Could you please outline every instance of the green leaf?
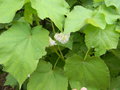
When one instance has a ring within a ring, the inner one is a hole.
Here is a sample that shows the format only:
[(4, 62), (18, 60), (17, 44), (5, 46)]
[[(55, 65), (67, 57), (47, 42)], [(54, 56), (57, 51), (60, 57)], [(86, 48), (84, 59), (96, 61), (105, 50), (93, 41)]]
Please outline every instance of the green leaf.
[(66, 55), (66, 57), (69, 57), (73, 55), (74, 54), (80, 55), (80, 56), (84, 58), (85, 55), (88, 50), (85, 44), (84, 39), (84, 35), (79, 34), (81, 33), (75, 32), (77, 33), (73, 33), (73, 41), (72, 50), (69, 51)]
[(117, 49), (120, 50), (120, 38), (119, 41)]
[(78, 0), (79, 4), (83, 6), (84, 7), (91, 9), (93, 9), (93, 0)]
[(31, 75), (30, 80), (28, 84), (28, 90), (67, 90), (68, 83), (67, 79), (60, 70), (56, 69), (58, 70), (52, 70), (52, 66), (51, 64), (44, 61), (40, 61), (40, 62), (36, 71)]
[(88, 90), (91, 88), (96, 88), (98, 90), (98, 89), (105, 90), (109, 87), (109, 80), (110, 82), (109, 72), (107, 67), (103, 61), (98, 57), (90, 57), (85, 60), (79, 56), (78, 55), (74, 55), (70, 57), (66, 60), (65, 69), (64, 67), (66, 74), (68, 77), (70, 81), (74, 81), (74, 83), (77, 83), (75, 88), (79, 88), (77, 87), (78, 82), (80, 83), (79, 85), (80, 87), (84, 87), (88, 88)]
[(87, 22), (93, 25), (94, 26), (98, 27), (102, 29), (105, 29), (106, 25), (105, 17), (104, 14), (100, 13), (97, 11), (95, 11), (95, 13), (91, 18), (87, 19)]
[(115, 6), (120, 14), (120, 2), (119, 4), (118, 0), (104, 0), (106, 5), (107, 5), (107, 7), (111, 6)]
[(5, 84), (3, 85), (9, 85), (13, 87), (18, 84), (18, 83), (15, 78), (11, 75), (9, 74), (6, 78)]
[(13, 17), (14, 17), (17, 10), (21, 9), (24, 4), (24, 1), (26, 0), (0, 0), (0, 23), (8, 23), (12, 21)]
[(118, 77), (113, 79), (111, 83), (111, 89), (109, 90), (120, 90), (120, 76), (118, 76)]
[(24, 22), (16, 22), (9, 30), (3, 33), (0, 37), (0, 64), (3, 64), (4, 66), (4, 70), (10, 73), (19, 83), (21, 85), (25, 80), (28, 76), (28, 74), (30, 74), (36, 69), (39, 59), (40, 58), (44, 55), (46, 54), (45, 47), (47, 47), (49, 44), (49, 40), (48, 31), (44, 29), (40, 26), (34, 27), (31, 31), (30, 25)]
[(64, 15), (66, 15), (69, 11), (69, 6), (66, 2), (65, 0), (31, 0), (32, 7), (37, 10), (38, 15), (41, 19), (50, 18), (60, 30), (62, 30), (63, 25), (65, 17)]
[(119, 34), (120, 32), (120, 25), (116, 25), (115, 32), (116, 30)]
[(25, 0), (25, 4), (30, 2), (30, 0)]
[(115, 11), (116, 10), (111, 7), (106, 7), (105, 5), (101, 5), (101, 7), (100, 5), (98, 11), (103, 14), (104, 14), (105, 18), (107, 24), (114, 24), (117, 19), (120, 19), (120, 15)]
[(120, 5), (118, 2), (118, 0), (104, 0), (106, 5), (109, 6), (114, 6), (119, 7)]
[(86, 31), (84, 31), (86, 35), (85, 36), (85, 41), (88, 48), (95, 48), (95, 54), (98, 56), (104, 54), (105, 54), (106, 50), (115, 49), (116, 49), (118, 44), (119, 39), (119, 35), (116, 31), (115, 33), (115, 26), (113, 25), (107, 25), (105, 29), (102, 29), (94, 27), (90, 25), (88, 25), (83, 29)]
[(26, 3), (25, 6), (24, 14), (24, 18), (28, 23), (32, 24), (33, 22), (33, 14), (36, 14), (36, 11), (32, 8), (30, 3)]
[(103, 0), (94, 0), (94, 2), (101, 2), (105, 0)]
[(69, 3), (70, 7), (71, 7), (78, 1), (76, 0), (65, 0)]
[(109, 68), (110, 72), (112, 77), (115, 77), (119, 75), (120, 71), (120, 39), (119, 42), (117, 49), (115, 49), (111, 50), (104, 55), (103, 54), (102, 58), (105, 62)]
[(81, 29), (79, 28), (82, 28), (86, 23), (86, 19), (90, 18), (92, 14), (92, 11), (81, 6), (75, 6), (73, 10), (68, 14), (66, 19), (65, 22), (64, 32), (66, 33), (75, 32), (79, 30)]
[(117, 76), (120, 72), (120, 51), (118, 50), (110, 50), (110, 52), (106, 53), (102, 58), (105, 62), (109, 68), (112, 78), (113, 77)]

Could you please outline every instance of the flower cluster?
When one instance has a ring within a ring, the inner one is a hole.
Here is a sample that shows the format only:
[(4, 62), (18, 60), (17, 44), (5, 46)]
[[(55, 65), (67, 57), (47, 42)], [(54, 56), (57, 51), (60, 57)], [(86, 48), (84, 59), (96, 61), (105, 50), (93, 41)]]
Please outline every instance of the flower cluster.
[(54, 37), (56, 40), (63, 44), (67, 43), (69, 41), (70, 35), (70, 34), (58, 33), (56, 33)]

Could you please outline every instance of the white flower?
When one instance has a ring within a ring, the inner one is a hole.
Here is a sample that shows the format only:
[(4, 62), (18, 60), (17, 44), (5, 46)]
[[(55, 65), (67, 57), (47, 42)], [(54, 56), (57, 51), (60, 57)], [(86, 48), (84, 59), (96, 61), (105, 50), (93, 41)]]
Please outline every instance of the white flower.
[(86, 87), (82, 87), (81, 90), (87, 90), (87, 88)]
[(50, 36), (49, 38), (50, 46), (52, 46), (56, 45), (56, 43)]
[(57, 33), (56, 33), (54, 37), (55, 39), (63, 44), (67, 43), (69, 41), (70, 35), (70, 34)]

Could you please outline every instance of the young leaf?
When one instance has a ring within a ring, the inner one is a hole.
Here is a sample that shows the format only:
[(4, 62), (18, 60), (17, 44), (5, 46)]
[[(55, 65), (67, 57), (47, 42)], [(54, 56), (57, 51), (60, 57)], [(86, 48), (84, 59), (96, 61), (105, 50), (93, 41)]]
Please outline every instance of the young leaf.
[(36, 69), (39, 59), (40, 58), (44, 55), (46, 54), (45, 49), (49, 44), (49, 40), (48, 31), (44, 29), (40, 26), (34, 27), (31, 31), (29, 24), (22, 22), (17, 22), (7, 31), (3, 33), (0, 37), (0, 64), (3, 64), (4, 66), (4, 70), (10, 73), (19, 83), (21, 85), (25, 80), (28, 76), (28, 74), (30, 74)]
[(66, 33), (75, 32), (79, 30), (80, 30), (80, 28), (84, 26), (86, 24), (85, 20), (91, 17), (92, 13), (92, 11), (81, 6), (75, 6), (73, 10), (68, 14), (66, 19), (65, 22), (64, 32)]
[(62, 30), (63, 24), (65, 18), (64, 14), (65, 16), (69, 11), (69, 6), (66, 2), (65, 0), (31, 0), (32, 7), (37, 10), (38, 14), (38, 15), (41, 19), (50, 18), (60, 30)]
[(115, 26), (113, 25), (107, 25), (105, 29), (102, 29), (94, 27), (90, 25), (87, 26), (83, 29), (86, 31), (84, 31), (86, 35), (85, 36), (85, 41), (88, 48), (95, 48), (95, 52), (96, 50), (95, 54), (98, 56), (104, 54), (105, 54), (106, 50), (115, 49), (117, 48), (118, 43), (119, 39), (119, 35), (115, 30)]
[[(68, 75), (69, 80), (71, 81), (75, 81), (76, 85), (77, 86), (78, 82), (81, 84), (78, 84), (82, 87), (87, 87), (88, 89), (89, 90), (89, 88), (96, 88), (98, 90), (98, 89), (105, 90), (109, 87), (109, 80), (110, 82), (109, 72), (107, 67), (103, 61), (98, 57), (90, 57), (85, 60), (79, 56), (78, 55), (74, 55), (70, 57), (66, 60), (65, 69), (64, 67), (67, 77)], [(75, 87), (77, 88), (79, 87)]]
[(31, 75), (30, 80), (28, 84), (28, 90), (67, 90), (68, 83), (67, 79), (60, 70), (56, 69), (58, 70), (52, 70), (52, 66), (51, 64), (44, 61), (40, 61), (40, 62), (36, 71)]
[(8, 23), (12, 21), (13, 17), (14, 17), (17, 10), (21, 9), (24, 4), (24, 1), (26, 0), (0, 0), (0, 23)]

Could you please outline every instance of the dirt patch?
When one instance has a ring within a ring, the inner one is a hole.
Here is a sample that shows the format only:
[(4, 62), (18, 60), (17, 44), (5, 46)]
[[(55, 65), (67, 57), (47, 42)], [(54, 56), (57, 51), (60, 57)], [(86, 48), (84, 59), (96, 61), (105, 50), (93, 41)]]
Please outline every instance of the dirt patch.
[(6, 79), (7, 73), (2, 73), (4, 74), (0, 74), (0, 90), (16, 90), (10, 86), (4, 86), (5, 81)]

